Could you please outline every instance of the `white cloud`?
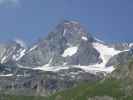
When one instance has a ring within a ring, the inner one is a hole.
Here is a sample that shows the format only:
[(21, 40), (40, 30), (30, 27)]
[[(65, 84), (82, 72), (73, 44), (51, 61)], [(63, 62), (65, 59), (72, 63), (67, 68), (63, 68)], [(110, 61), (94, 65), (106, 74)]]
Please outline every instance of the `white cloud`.
[(9, 5), (7, 6), (12, 5), (18, 5), (20, 0), (0, 0), (0, 5)]
[(15, 42), (21, 45), (21, 47), (25, 47), (26, 49), (27, 46), (25, 42), (20, 39), (17, 38), (13, 40), (15, 41)]

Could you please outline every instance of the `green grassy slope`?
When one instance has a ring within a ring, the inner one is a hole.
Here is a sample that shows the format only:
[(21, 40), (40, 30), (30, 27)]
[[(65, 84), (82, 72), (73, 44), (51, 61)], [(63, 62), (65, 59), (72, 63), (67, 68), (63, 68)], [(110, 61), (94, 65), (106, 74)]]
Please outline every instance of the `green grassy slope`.
[[(95, 83), (83, 83), (78, 86), (74, 88), (68, 89), (64, 91), (56, 93), (53, 95), (46, 98), (44, 97), (35, 97), (17, 96), (1, 95), (0, 98), (0, 100), (88, 100), (89, 97), (102, 96), (109, 96), (113, 98), (115, 98), (115, 100), (133, 100), (133, 97), (131, 97), (125, 98), (124, 96), (124, 92), (121, 90), (120, 81), (114, 80), (106, 80), (101, 82)], [(126, 99), (123, 99), (124, 98)]]
[(114, 80), (106, 80), (106, 81), (95, 83), (89, 84), (87, 83), (83, 83), (81, 84), (77, 87), (63, 91), (55, 94), (49, 97), (48, 100), (54, 100), (56, 99), (59, 100), (57, 99), (62, 100), (88, 100), (89, 97), (102, 96), (109, 96), (115, 98), (119, 100), (121, 98), (123, 98), (124, 94), (124, 93), (121, 89), (119, 82), (120, 81)]

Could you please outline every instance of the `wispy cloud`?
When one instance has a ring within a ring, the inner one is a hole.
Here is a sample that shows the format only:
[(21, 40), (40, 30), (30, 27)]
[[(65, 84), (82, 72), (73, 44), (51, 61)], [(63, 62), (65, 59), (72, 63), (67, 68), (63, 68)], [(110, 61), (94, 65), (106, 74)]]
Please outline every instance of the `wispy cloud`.
[(19, 5), (19, 1), (21, 0), (0, 0), (0, 5), (13, 6), (11, 5), (15, 6), (13, 5)]
[(15, 41), (15, 42), (19, 44), (21, 44), (19, 45), (26, 48), (27, 47), (25, 42), (18, 38), (17, 38), (13, 40)]

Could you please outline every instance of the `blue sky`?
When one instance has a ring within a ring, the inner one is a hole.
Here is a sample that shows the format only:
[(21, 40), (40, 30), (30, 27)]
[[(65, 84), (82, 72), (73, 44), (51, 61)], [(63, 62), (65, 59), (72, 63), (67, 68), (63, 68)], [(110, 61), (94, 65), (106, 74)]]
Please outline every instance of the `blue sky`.
[(31, 44), (35, 42), (39, 37), (43, 37), (47, 35), (60, 21), (64, 19), (80, 21), (82, 25), (84, 25), (87, 30), (94, 36), (102, 40), (109, 42), (133, 42), (133, 0), (0, 0), (0, 42), (4, 42), (10, 40), (18, 38), (23, 40), (29, 44)]

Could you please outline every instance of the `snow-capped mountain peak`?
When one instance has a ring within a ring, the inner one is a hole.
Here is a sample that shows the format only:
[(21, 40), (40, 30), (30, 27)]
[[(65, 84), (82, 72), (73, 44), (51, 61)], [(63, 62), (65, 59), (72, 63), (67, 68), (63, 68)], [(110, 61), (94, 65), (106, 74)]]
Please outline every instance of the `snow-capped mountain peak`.
[(101, 40), (94, 37), (86, 31), (82, 25), (78, 22), (74, 21), (67, 21), (65, 20), (57, 25), (55, 29), (49, 33), (46, 37), (39, 41), (37, 43), (27, 50), (25, 44), (25, 43), (20, 40), (16, 40), (16, 42), (9, 46), (7, 45), (3, 50), (4, 53), (0, 54), (1, 58), (1, 63), (5, 63), (9, 61), (16, 61), (17, 65), (20, 67), (35, 69), (41, 69), (45, 71), (51, 71), (55, 69), (56, 70), (69, 69), (70, 67), (79, 68), (85, 71), (90, 72), (95, 72), (93, 73), (100, 72), (104, 72), (109, 73), (113, 71), (114, 69), (113, 64), (107, 67), (106, 65), (113, 56), (117, 55), (125, 50), (126, 50), (132, 46), (132, 44), (129, 45), (125, 44), (117, 43), (119, 44), (109, 44)]

